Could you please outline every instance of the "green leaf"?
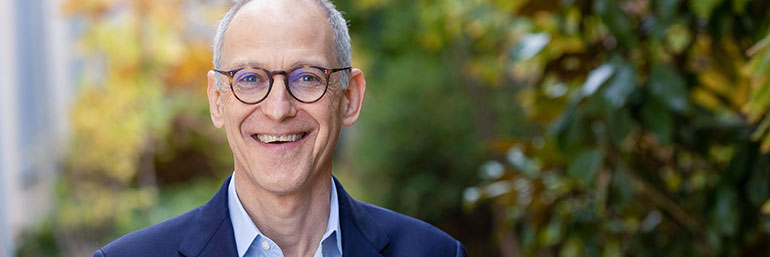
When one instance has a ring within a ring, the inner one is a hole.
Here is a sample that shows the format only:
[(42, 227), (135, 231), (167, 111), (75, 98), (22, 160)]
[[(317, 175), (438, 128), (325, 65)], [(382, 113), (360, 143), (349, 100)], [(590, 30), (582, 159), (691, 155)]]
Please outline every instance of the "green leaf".
[(602, 253), (602, 257), (618, 257), (622, 256), (622, 250), (618, 242), (613, 240), (611, 240), (604, 245), (604, 248)]
[(617, 170), (613, 171), (612, 181), (611, 185), (613, 189), (613, 196), (611, 197), (618, 199), (622, 203), (633, 203), (633, 199), (635, 191), (633, 184), (630, 178), (624, 172)]
[(724, 1), (722, 0), (690, 0), (690, 4), (693, 11), (700, 19), (708, 20), (716, 7)]
[(616, 72), (603, 91), (604, 98), (614, 107), (619, 108), (623, 106), (627, 101), (629, 96), (633, 93), (636, 88), (635, 77), (636, 79), (636, 73), (634, 65), (630, 64), (623, 64)]
[(672, 110), (679, 112), (685, 112), (689, 109), (688, 94), (684, 79), (677, 73), (677, 69), (666, 64), (657, 64), (653, 66), (649, 80), (650, 88), (650, 92), (659, 99)]
[(580, 128), (581, 122), (579, 118), (578, 120), (577, 102), (570, 103), (570, 107), (566, 109), (558, 119), (551, 127), (552, 134), (554, 134), (556, 138), (558, 147), (562, 150), (566, 150), (572, 147), (578, 142), (582, 132)]
[(768, 181), (770, 181), (770, 162), (767, 157), (762, 156), (758, 159), (750, 175), (750, 178), (747, 183), (744, 191), (748, 197), (749, 201), (753, 204), (757, 206), (761, 205), (770, 195), (770, 187), (768, 187)]
[(602, 152), (597, 149), (591, 150), (586, 150), (578, 154), (578, 155), (569, 167), (568, 172), (571, 176), (577, 179), (581, 184), (585, 186), (589, 186), (592, 182), (594, 178), (597, 173), (603, 159)]
[(611, 142), (616, 146), (621, 146), (626, 137), (629, 133), (632, 127), (633, 121), (629, 112), (624, 109), (608, 111), (606, 124), (607, 128), (607, 132)]
[(583, 244), (581, 237), (577, 235), (571, 235), (566, 241), (563, 247), (562, 246), (559, 253), (559, 257), (579, 257), (583, 251), (582, 242)]
[(562, 220), (558, 217), (553, 217), (545, 228), (539, 236), (539, 243), (544, 246), (552, 246), (558, 243), (562, 240), (563, 233), (563, 229)]
[(619, 5), (617, 0), (598, 0), (594, 2), (594, 9), (600, 16), (603, 22), (620, 44), (626, 46), (627, 48), (632, 49), (637, 47), (637, 39), (634, 34), (634, 27), (629, 19)]
[(519, 42), (511, 51), (511, 58), (515, 61), (522, 61), (530, 59), (539, 53), (550, 42), (551, 38), (548, 33), (542, 32), (544, 33), (538, 33), (525, 35), (521, 38)]
[(766, 115), (750, 136), (751, 140), (757, 141), (764, 135), (769, 128), (770, 130), (770, 115)]
[(651, 20), (652, 25), (648, 32), (647, 31), (648, 42), (654, 44), (658, 43), (665, 35), (670, 25), (675, 19), (677, 16), (677, 11), (679, 3), (679, 0), (655, 0), (656, 11), (660, 14), (660, 18)]
[(672, 18), (676, 17), (677, 12), (677, 8), (679, 4), (679, 0), (659, 0), (655, 1), (655, 3), (658, 8), (656, 8), (660, 11), (661, 15), (662, 20), (668, 20)]
[(745, 12), (747, 5), (751, 0), (732, 0), (732, 2), (733, 12), (737, 14), (742, 14)]
[(590, 72), (585, 82), (581, 88), (581, 95), (584, 97), (590, 96), (594, 94), (594, 92), (611, 77), (615, 70), (615, 65), (609, 63), (605, 63), (599, 67), (594, 70)]
[(734, 189), (726, 185), (720, 187), (716, 192), (716, 200), (712, 209), (712, 224), (715, 230), (723, 235), (731, 236), (736, 233), (740, 222), (740, 218), (738, 212), (740, 209), (738, 196)]
[(666, 145), (671, 144), (673, 132), (673, 119), (668, 109), (660, 103), (660, 101), (655, 98), (651, 98), (642, 105), (641, 116), (643, 123), (647, 129), (653, 133), (661, 145)]
[[(757, 88), (753, 90), (752, 95), (750, 100), (747, 104), (749, 120), (752, 121), (757, 121), (767, 112), (770, 107), (770, 83), (764, 83)], [(770, 57), (768, 53), (767, 57)]]

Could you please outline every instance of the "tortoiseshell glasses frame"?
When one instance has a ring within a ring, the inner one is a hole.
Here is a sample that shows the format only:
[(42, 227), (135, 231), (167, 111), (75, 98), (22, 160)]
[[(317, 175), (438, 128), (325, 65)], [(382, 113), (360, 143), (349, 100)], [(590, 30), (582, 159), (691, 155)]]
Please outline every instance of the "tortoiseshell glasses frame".
[(284, 85), (291, 96), (295, 99), (303, 103), (312, 103), (321, 99), (325, 94), (328, 89), (331, 75), (336, 72), (351, 69), (351, 67), (337, 68), (328, 68), (310, 65), (301, 65), (288, 70), (278, 70), (272, 71), (257, 67), (244, 67), (226, 71), (217, 69), (212, 70), (228, 77), (231, 90), (236, 98), (241, 102), (245, 104), (256, 104), (266, 99), (270, 92), (274, 81), (273, 76), (279, 74), (284, 76)]

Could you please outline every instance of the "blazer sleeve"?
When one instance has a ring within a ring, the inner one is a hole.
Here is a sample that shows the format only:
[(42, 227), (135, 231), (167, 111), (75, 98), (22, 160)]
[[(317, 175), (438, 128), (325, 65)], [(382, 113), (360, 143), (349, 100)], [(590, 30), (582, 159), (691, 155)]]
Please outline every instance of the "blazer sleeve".
[(96, 250), (93, 254), (92, 257), (104, 257), (104, 255), (101, 249)]

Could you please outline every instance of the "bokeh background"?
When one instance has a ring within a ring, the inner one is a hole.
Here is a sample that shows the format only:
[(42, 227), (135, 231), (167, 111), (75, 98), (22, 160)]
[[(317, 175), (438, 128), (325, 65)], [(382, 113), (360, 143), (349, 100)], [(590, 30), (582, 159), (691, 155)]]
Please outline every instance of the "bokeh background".
[[(770, 1), (756, 0), (336, 0), (336, 4), (350, 22), (354, 65), (364, 71), (369, 85), (360, 122), (344, 130), (334, 160), (334, 172), (354, 197), (416, 217), (438, 226), (465, 244), (472, 256), (770, 256), (770, 36)], [(224, 0), (6, 0), (0, 2), (0, 149), (0, 256), (89, 256), (94, 249), (126, 233), (173, 217), (205, 203), (232, 171), (232, 159), (223, 132), (210, 124), (205, 95), (205, 74), (211, 67), (211, 43), (217, 22), (231, 3)]]

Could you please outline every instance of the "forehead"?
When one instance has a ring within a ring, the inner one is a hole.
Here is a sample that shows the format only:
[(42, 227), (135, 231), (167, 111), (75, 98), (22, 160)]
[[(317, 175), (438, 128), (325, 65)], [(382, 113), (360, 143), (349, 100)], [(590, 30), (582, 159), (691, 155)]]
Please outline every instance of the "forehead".
[(283, 0), (279, 1), (261, 0), (255, 0), (246, 4), (237, 12), (225, 33), (222, 52), (222, 67), (227, 68), (235, 68), (249, 65), (275, 69), (283, 68), (287, 66), (299, 64), (330, 65), (333, 54), (333, 37), (325, 15), (320, 6), (313, 0)]

